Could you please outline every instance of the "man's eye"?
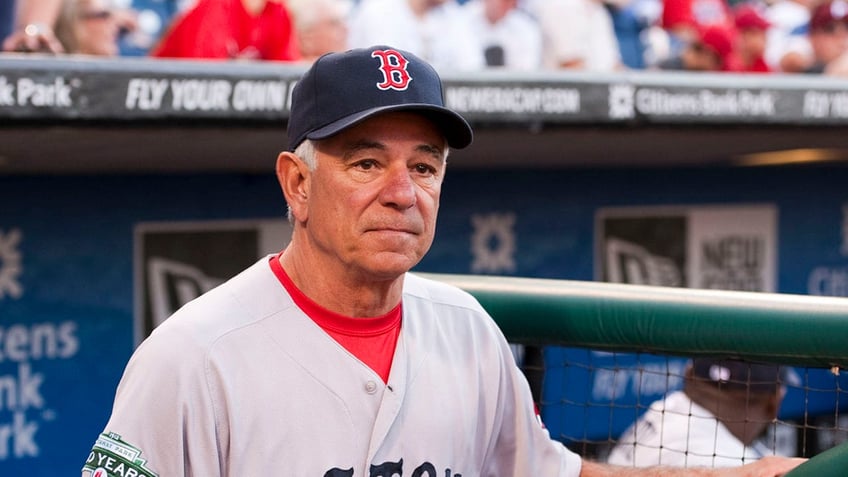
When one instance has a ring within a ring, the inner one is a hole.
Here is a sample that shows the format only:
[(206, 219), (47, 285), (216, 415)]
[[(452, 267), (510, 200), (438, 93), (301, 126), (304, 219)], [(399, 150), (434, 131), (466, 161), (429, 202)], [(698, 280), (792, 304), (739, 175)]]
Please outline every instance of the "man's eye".
[(420, 174), (432, 174), (436, 172), (435, 168), (429, 165), (425, 164), (417, 164), (415, 167), (416, 172)]
[(368, 159), (369, 160), (364, 160), (360, 161), (355, 164), (358, 168), (365, 170), (369, 170), (375, 167), (376, 165), (376, 161)]

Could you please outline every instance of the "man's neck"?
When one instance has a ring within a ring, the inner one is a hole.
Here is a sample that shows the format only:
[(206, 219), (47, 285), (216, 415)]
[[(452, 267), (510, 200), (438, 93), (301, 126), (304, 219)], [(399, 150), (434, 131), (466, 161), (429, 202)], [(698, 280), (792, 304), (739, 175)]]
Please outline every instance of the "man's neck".
[(402, 297), (403, 275), (390, 280), (371, 280), (347, 269), (344, 265), (324, 259), (318, 255), (301, 253), (291, 245), (280, 257), (281, 265), (299, 290), (311, 299), (323, 307), (340, 314), (352, 317), (371, 317), (383, 315), (398, 305)]

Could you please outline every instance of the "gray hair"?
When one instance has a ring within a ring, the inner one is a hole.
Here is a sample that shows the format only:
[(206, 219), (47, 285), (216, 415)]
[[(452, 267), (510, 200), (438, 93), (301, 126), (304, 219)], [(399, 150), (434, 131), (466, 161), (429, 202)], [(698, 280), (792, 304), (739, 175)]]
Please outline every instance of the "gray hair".
[(310, 139), (306, 139), (298, 145), (294, 152), (307, 166), (310, 171), (314, 171), (317, 166), (317, 153), (314, 142)]
[[(317, 152), (314, 143), (310, 139), (306, 139), (300, 143), (293, 152), (293, 153), (301, 159), (310, 171), (314, 171), (317, 166)], [(292, 213), (291, 206), (287, 203), (287, 218), (290, 223), (294, 224), (294, 219)]]

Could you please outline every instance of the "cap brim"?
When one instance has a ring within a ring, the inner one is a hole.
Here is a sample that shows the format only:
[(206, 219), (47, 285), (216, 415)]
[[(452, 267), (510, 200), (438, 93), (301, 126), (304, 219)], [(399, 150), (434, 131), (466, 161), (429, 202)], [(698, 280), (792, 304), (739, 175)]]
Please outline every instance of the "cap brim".
[(413, 103), (376, 107), (347, 116), (307, 133), (306, 138), (315, 140), (328, 138), (373, 116), (387, 112), (404, 111), (414, 112), (425, 116), (440, 128), (449, 146), (453, 149), (461, 149), (470, 145), (473, 139), (473, 132), (467, 121), (461, 116), (450, 109), (430, 104), (417, 104)]

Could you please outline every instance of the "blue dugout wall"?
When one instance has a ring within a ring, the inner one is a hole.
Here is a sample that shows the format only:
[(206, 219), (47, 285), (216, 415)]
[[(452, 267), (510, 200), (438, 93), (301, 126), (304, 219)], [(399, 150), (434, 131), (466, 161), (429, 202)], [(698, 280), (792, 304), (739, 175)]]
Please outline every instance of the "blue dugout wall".
[[(139, 225), (280, 219), (286, 207), (270, 169), (268, 174), (0, 176), (0, 475), (27, 474), (37, 476), (76, 475), (108, 417), (116, 384), (135, 343), (137, 305), (135, 260)], [(588, 169), (540, 171), (493, 171), (453, 170), (447, 175), (435, 244), (418, 270), (445, 273), (482, 273), (583, 280), (596, 279), (596, 218), (601, 209), (625, 206), (707, 206), (753, 204), (773, 206), (777, 212), (776, 247), (776, 292), (848, 295), (848, 167), (799, 168)]]

